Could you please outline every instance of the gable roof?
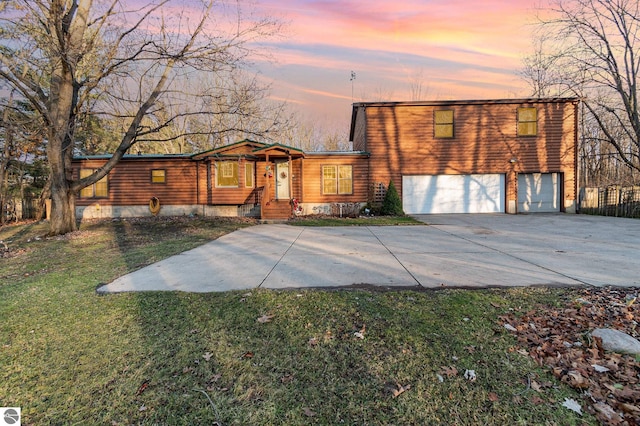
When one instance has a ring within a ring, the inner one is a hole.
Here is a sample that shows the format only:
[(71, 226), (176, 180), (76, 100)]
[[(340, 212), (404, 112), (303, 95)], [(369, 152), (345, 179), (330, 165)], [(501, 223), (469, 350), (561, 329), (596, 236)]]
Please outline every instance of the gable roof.
[(298, 148), (293, 147), (277, 143), (273, 144), (267, 145), (256, 149), (253, 152), (254, 155), (259, 155), (263, 154), (265, 155), (275, 153), (283, 154), (289, 156), (304, 157), (305, 155), (304, 151)]
[(219, 147), (209, 150), (194, 154), (192, 156), (193, 159), (200, 159), (211, 156), (230, 154), (229, 150), (230, 151), (240, 151), (244, 148), (247, 148), (246, 153), (252, 152), (263, 147), (268, 146), (268, 144), (261, 142), (254, 141), (249, 139), (245, 139), (234, 143), (230, 144)]

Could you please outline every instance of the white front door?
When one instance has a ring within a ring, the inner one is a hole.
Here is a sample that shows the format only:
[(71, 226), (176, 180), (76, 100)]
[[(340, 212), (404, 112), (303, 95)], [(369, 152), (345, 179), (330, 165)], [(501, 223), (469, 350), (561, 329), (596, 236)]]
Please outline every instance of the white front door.
[(285, 199), (290, 199), (289, 175), (290, 171), (288, 162), (281, 162), (275, 164), (276, 168), (275, 172), (276, 192), (276, 199), (280, 200)]

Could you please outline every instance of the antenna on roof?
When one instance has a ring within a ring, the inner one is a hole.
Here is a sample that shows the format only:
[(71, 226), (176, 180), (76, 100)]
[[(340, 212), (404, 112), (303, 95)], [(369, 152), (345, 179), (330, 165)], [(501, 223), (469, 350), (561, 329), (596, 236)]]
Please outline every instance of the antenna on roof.
[(352, 102), (353, 104), (354, 96), (354, 81), (356, 78), (356, 73), (353, 71), (351, 71), (351, 75), (350, 79), (352, 87)]

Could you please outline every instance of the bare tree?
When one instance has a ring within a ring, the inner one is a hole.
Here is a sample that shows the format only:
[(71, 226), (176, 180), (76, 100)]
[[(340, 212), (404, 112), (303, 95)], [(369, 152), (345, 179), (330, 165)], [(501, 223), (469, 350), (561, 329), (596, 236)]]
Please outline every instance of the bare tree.
[[(198, 7), (186, 9), (170, 0), (153, 1), (144, 5), (117, 0), (5, 0), (0, 5), (0, 77), (19, 92), (41, 116), (45, 126), (52, 206), (50, 225), (50, 234), (62, 234), (76, 229), (75, 198), (79, 190), (102, 179), (135, 143), (164, 137), (159, 133), (181, 117), (204, 117), (211, 114), (202, 98), (215, 98), (217, 94), (205, 93), (184, 83), (196, 75), (217, 76), (243, 67), (258, 48), (256, 43), (280, 32), (279, 23), (269, 19), (248, 16), (237, 1), (237, 9), (229, 4), (206, 0)], [(71, 166), (79, 120), (85, 115), (95, 115), (123, 122), (118, 145), (105, 165), (89, 176), (79, 179), (73, 179)]]
[(412, 73), (409, 77), (410, 101), (420, 101), (425, 99), (423, 98), (429, 94), (429, 88), (428, 84), (425, 88), (425, 77), (423, 68), (419, 68), (418, 70)]
[(43, 148), (42, 143), (43, 137), (42, 124), (37, 115), (23, 102), (14, 99), (14, 93), (12, 90), (5, 100), (0, 117), (0, 225), (7, 216), (6, 208), (8, 204), (19, 202), (24, 200), (26, 182), (28, 173), (30, 179), (34, 181), (39, 159), (42, 155)]
[(541, 31), (534, 35), (532, 42), (533, 48), (533, 52), (523, 58), (523, 67), (516, 73), (529, 85), (531, 97), (545, 97), (566, 95), (567, 89), (562, 83), (562, 78), (558, 68), (558, 63), (560, 60), (558, 53), (561, 50), (554, 46), (552, 37), (546, 33)]
[[(613, 148), (621, 163), (630, 169), (640, 170), (640, 111), (638, 107), (638, 89), (640, 66), (640, 8), (638, 0), (551, 0), (551, 5), (544, 12), (545, 18), (541, 19), (541, 30), (551, 37), (556, 48), (553, 54), (536, 63), (543, 67), (531, 69), (545, 73), (553, 70), (554, 76), (551, 81), (574, 95), (583, 98), (588, 120), (596, 124), (597, 131), (590, 130), (591, 143), (605, 144)], [(539, 92), (544, 95), (549, 86), (539, 86)], [(608, 156), (607, 150), (601, 150)]]

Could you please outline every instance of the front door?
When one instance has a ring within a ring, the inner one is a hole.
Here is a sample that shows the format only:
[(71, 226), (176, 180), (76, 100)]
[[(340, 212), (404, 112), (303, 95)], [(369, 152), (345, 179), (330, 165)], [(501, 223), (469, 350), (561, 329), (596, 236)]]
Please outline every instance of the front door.
[(289, 166), (289, 162), (280, 162), (275, 164), (276, 168), (275, 172), (276, 180), (276, 200), (290, 199), (289, 172), (290, 174)]

